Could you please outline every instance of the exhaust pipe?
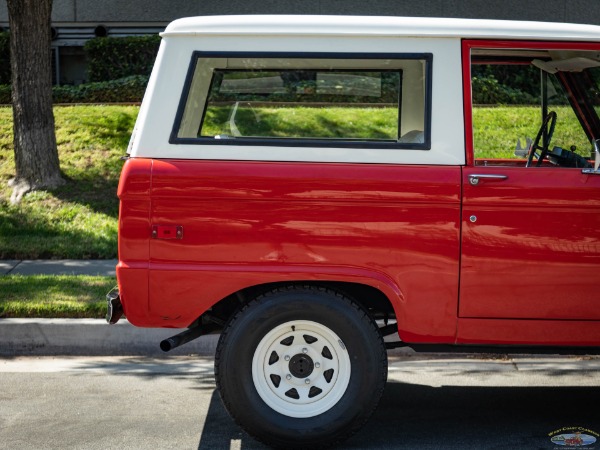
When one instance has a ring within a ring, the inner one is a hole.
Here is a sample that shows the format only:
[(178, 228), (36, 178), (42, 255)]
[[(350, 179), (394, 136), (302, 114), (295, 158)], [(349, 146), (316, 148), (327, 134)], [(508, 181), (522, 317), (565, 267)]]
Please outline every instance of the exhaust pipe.
[(165, 352), (169, 351), (193, 340), (198, 338), (204, 334), (205, 334), (203, 328), (199, 325), (188, 329), (178, 334), (164, 340), (160, 342), (160, 348)]
[(106, 296), (107, 304), (107, 308), (106, 321), (110, 324), (116, 324), (123, 315), (124, 312), (119, 293), (118, 287), (114, 287)]

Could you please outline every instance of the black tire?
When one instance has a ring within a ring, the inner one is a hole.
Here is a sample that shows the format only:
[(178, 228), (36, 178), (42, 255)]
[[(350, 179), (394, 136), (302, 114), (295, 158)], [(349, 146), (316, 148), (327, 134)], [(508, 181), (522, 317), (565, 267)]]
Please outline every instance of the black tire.
[[(250, 302), (231, 318), (220, 337), (215, 358), (215, 373), (217, 385), (224, 405), (237, 424), (258, 440), (277, 448), (324, 448), (338, 443), (352, 435), (364, 425), (379, 403), (387, 378), (387, 356), (384, 343), (375, 323), (360, 305), (340, 294), (323, 288), (297, 286), (272, 291)], [(269, 371), (282, 375), (277, 380)], [(290, 356), (284, 345), (292, 349)]]

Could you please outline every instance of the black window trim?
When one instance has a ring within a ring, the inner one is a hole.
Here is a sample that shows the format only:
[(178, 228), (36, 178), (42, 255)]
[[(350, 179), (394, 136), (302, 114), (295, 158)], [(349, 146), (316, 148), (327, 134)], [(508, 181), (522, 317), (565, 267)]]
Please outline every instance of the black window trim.
[[(431, 150), (432, 85), (432, 75), (433, 53), (324, 53), (298, 52), (225, 52), (193, 51), (180, 99), (173, 127), (169, 139), (169, 144), (180, 145), (214, 145), (296, 147), (388, 149)], [(180, 127), (196, 67), (201, 58), (247, 58), (323, 59), (384, 59), (407, 60), (425, 60), (425, 94), (424, 143), (416, 143), (384, 142), (377, 141), (340, 139), (317, 139), (236, 137), (231, 139), (216, 139), (209, 137), (182, 138), (177, 136)]]

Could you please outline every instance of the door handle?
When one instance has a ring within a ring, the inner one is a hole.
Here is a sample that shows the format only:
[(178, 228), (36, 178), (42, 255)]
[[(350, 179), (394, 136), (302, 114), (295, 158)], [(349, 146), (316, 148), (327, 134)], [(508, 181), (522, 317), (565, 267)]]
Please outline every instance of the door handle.
[(509, 177), (505, 175), (495, 174), (471, 174), (467, 177), (469, 178), (469, 183), (474, 186), (477, 186), (480, 182), (482, 180), (497, 181), (501, 181), (505, 180)]

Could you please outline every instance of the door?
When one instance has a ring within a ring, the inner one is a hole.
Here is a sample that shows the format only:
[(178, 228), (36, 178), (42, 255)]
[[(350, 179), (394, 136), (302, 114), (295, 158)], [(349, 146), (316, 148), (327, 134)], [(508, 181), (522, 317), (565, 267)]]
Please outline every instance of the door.
[(489, 335), (495, 327), (513, 326), (501, 338), (508, 343), (519, 331), (519, 327), (537, 327), (537, 335), (529, 342), (544, 342), (545, 329), (540, 319), (553, 320), (557, 330), (568, 321), (600, 321), (600, 173), (594, 173), (590, 154), (594, 140), (600, 138), (600, 122), (596, 112), (600, 106), (600, 61), (597, 44), (577, 44), (561, 42), (526, 42), (464, 41), (463, 48), (466, 123), (473, 126), (466, 134), (468, 164), (462, 172), (463, 194), (459, 312), (463, 324), (474, 324), (473, 319), (532, 319), (517, 321), (479, 321), (483, 335)]
[(600, 176), (583, 174), (581, 169), (544, 167), (532, 168), (493, 166), (489, 167), (466, 167), (463, 173), (462, 247), (460, 301), (459, 316), (467, 318), (560, 319), (599, 320), (600, 313)]

